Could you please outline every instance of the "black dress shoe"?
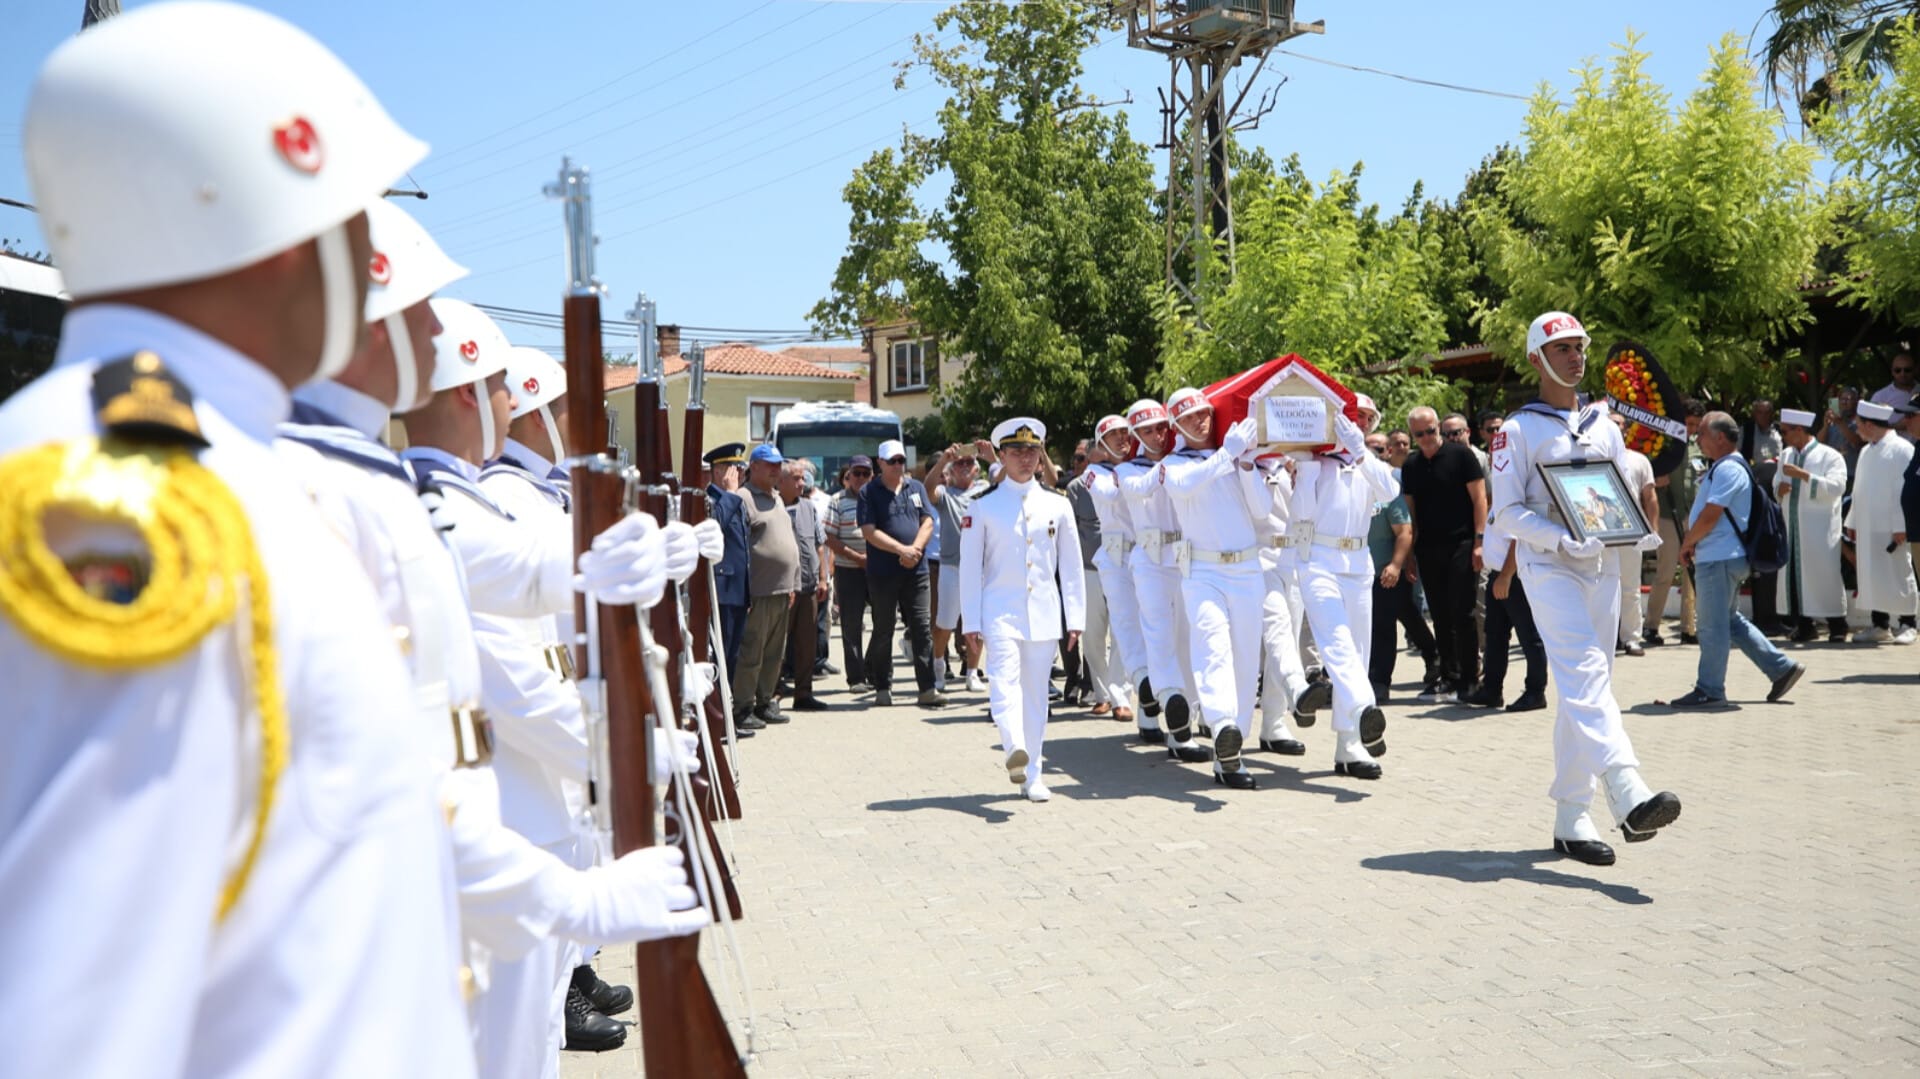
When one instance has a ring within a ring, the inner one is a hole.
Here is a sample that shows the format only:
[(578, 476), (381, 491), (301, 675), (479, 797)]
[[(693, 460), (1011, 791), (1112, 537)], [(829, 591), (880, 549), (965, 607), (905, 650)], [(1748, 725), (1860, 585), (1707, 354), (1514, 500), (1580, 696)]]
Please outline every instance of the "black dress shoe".
[(1461, 703), (1474, 707), (1499, 709), (1505, 705), (1504, 699), (1499, 693), (1491, 691), (1489, 687), (1483, 685), (1480, 689), (1467, 696)]
[(1373, 748), (1374, 744), (1382, 741), (1386, 725), (1386, 718), (1383, 711), (1376, 706), (1370, 706), (1364, 709), (1359, 720), (1359, 735), (1362, 742), (1377, 756), (1379, 752)]
[(1662, 790), (1632, 809), (1621, 829), (1627, 843), (1645, 842), (1655, 837), (1658, 829), (1673, 823), (1681, 813), (1681, 803), (1677, 795)]
[(1304, 743), (1293, 739), (1261, 739), (1259, 745), (1262, 751), (1287, 756), (1303, 756), (1307, 752)]
[(1205, 763), (1213, 759), (1212, 747), (1198, 744), (1194, 739), (1182, 740), (1174, 740), (1167, 743), (1170, 758), (1186, 763)]
[(1811, 643), (1818, 639), (1819, 633), (1810, 623), (1796, 630), (1789, 639), (1793, 643)]
[(1781, 700), (1805, 674), (1807, 669), (1805, 665), (1796, 662), (1790, 670), (1773, 681), (1771, 689), (1766, 698), (1767, 703), (1775, 703)]
[(1165, 706), (1166, 720), (1165, 726), (1172, 738), (1178, 741), (1185, 741), (1190, 737), (1191, 727), (1189, 706), (1185, 696), (1175, 693), (1167, 701)]
[(1698, 645), (1699, 641), (1697, 634), (1683, 632), (1679, 635), (1680, 641), (1683, 645)]
[(1544, 709), (1548, 706), (1543, 692), (1526, 692), (1505, 708), (1506, 713), (1518, 713)]
[(1304, 727), (1311, 727), (1317, 719), (1316, 712), (1330, 707), (1333, 694), (1331, 681), (1309, 682), (1308, 687), (1295, 702), (1294, 715), (1297, 723)]
[(1667, 642), (1658, 630), (1646, 630), (1642, 632), (1641, 640), (1643, 647), (1663, 647)]
[(1614, 850), (1605, 842), (1594, 840), (1563, 839), (1556, 837), (1553, 842), (1555, 851), (1588, 865), (1607, 866), (1615, 864), (1616, 858)]
[(1152, 691), (1150, 679), (1143, 678), (1138, 685), (1138, 698), (1143, 713), (1148, 717), (1158, 717), (1161, 713), (1161, 708)]
[(1368, 780), (1378, 780), (1382, 774), (1382, 768), (1378, 763), (1370, 761), (1362, 762), (1354, 762), (1336, 761), (1334, 767), (1335, 773), (1339, 775)]
[(611, 985), (601, 980), (590, 965), (582, 964), (574, 969), (570, 985), (583, 994), (594, 1011), (607, 1016), (618, 1015), (630, 1009), (634, 1001), (633, 993), (629, 987)]
[(1140, 728), (1136, 728), (1138, 737), (1144, 743), (1159, 745), (1167, 743), (1167, 736), (1164, 730), (1157, 728)]
[(565, 1035), (564, 1048), (571, 1051), (602, 1052), (618, 1048), (623, 1045), (627, 1034), (626, 1026), (595, 1011), (579, 988), (569, 987), (565, 1004)]
[(800, 711), (815, 712), (831, 710), (829, 706), (817, 698), (809, 697), (810, 698), (797, 699), (792, 702), (790, 706), (793, 710)]
[(1216, 783), (1227, 787), (1231, 789), (1250, 790), (1256, 789), (1257, 785), (1255, 779), (1244, 767), (1228, 772), (1222, 772), (1217, 766), (1214, 775)]

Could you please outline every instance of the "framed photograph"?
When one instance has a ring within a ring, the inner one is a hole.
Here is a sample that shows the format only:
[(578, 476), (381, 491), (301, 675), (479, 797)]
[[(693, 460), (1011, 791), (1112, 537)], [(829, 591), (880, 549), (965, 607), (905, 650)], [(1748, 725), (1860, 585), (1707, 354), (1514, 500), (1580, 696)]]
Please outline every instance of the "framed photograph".
[(1607, 546), (1631, 545), (1651, 531), (1638, 501), (1611, 460), (1540, 464), (1538, 468), (1561, 519), (1576, 539), (1598, 538)]

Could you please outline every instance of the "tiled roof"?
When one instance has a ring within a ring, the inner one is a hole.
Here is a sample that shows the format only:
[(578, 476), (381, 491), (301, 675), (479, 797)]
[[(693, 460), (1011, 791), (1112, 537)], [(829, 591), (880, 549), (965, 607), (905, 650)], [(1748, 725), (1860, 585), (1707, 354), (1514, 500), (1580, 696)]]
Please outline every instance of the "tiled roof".
[(870, 357), (866, 350), (856, 347), (843, 347), (804, 345), (796, 345), (782, 350), (780, 354), (794, 357), (810, 363), (822, 365), (834, 363), (866, 366), (870, 361)]
[[(729, 343), (706, 348), (706, 369), (708, 373), (741, 376), (808, 378), (835, 380), (858, 380), (860, 376), (854, 373), (826, 368), (791, 355), (769, 352), (743, 344)], [(685, 371), (689, 367), (683, 356), (675, 355), (664, 358), (664, 371), (669, 377)]]
[(610, 391), (632, 385), (637, 381), (637, 365), (610, 365), (606, 367), (604, 389)]

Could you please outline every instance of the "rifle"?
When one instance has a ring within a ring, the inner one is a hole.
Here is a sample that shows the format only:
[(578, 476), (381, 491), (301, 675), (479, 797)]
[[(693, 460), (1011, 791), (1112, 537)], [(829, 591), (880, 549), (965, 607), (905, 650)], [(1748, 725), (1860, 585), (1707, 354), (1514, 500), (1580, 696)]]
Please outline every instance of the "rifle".
[[(670, 727), (671, 708), (650, 636), (632, 607), (591, 604), (583, 596), (576, 601), (578, 663), (596, 684), (581, 691), (604, 703), (608, 772), (595, 777), (596, 813), (610, 820), (615, 856), (657, 843), (656, 801), (652, 785), (648, 722)], [(568, 435), (578, 455), (566, 462), (572, 480), (576, 553), (582, 552), (625, 511), (631, 486), (610, 447), (594, 452), (587, 448), (605, 444), (606, 414), (599, 289), (593, 270), (593, 237), (588, 172), (564, 159), (558, 183), (545, 189), (564, 203), (569, 284), (564, 302), (565, 350), (570, 395)], [(745, 1058), (738, 1052), (699, 962), (697, 936), (689, 935), (636, 945), (636, 985), (646, 1073), (658, 1076), (746, 1076)], [(707, 875), (689, 850), (688, 867), (697, 890), (708, 894)], [(663, 808), (670, 824), (687, 817), (671, 791)]]
[[(680, 508), (683, 519), (694, 526), (707, 519), (708, 509), (700, 448), (704, 439), (705, 348), (696, 343), (689, 350), (689, 398), (683, 418), (682, 469)], [(708, 805), (711, 811), (729, 820), (739, 820), (743, 812), (737, 790), (738, 772), (733, 750), (730, 694), (723, 689), (701, 701), (687, 703), (688, 721), (697, 728), (704, 725), (707, 745), (723, 747), (724, 769), (718, 760), (709, 759), (709, 767), (714, 769), (716, 799)], [(714, 607), (713, 570), (711, 563), (703, 559), (700, 568), (682, 591), (680, 629), (685, 646), (693, 661), (709, 655), (712, 638), (710, 630), (718, 610)], [(715, 655), (715, 668), (720, 688), (725, 686), (724, 657)]]

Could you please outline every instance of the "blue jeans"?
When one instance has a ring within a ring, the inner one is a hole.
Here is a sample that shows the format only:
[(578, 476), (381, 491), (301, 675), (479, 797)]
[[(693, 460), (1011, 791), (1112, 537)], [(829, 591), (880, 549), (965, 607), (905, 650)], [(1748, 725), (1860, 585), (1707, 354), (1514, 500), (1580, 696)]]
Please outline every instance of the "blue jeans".
[(1726, 669), (1731, 646), (1736, 644), (1746, 657), (1756, 664), (1771, 683), (1791, 670), (1795, 662), (1778, 649), (1738, 611), (1738, 590), (1749, 575), (1748, 562), (1742, 558), (1695, 563), (1694, 574), (1700, 655), (1695, 688), (1711, 697), (1726, 698)]

